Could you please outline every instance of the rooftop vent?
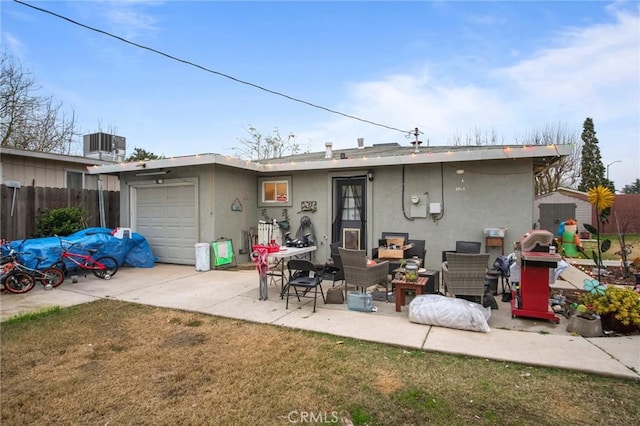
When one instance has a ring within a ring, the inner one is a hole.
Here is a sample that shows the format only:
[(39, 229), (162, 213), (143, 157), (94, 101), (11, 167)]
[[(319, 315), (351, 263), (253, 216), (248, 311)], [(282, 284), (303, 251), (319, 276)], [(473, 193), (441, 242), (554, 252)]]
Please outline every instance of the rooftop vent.
[(358, 149), (363, 149), (364, 147), (364, 138), (357, 138)]
[(325, 143), (326, 150), (324, 159), (331, 159), (332, 157), (332, 142), (325, 142)]

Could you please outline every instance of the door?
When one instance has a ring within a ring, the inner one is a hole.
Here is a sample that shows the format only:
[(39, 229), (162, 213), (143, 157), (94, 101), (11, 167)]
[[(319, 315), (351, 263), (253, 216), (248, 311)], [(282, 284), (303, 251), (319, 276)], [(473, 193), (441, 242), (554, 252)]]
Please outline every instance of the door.
[(135, 209), (132, 222), (135, 231), (146, 238), (159, 262), (179, 264), (195, 265), (195, 246), (197, 235), (197, 228), (195, 184), (190, 183), (185, 184), (141, 186), (135, 188), (132, 204)]
[(332, 242), (342, 242), (344, 247), (363, 250), (367, 250), (366, 243), (367, 239), (366, 232), (366, 177), (335, 178), (333, 180), (333, 210), (332, 233)]
[(575, 218), (576, 210), (576, 204), (570, 203), (560, 203), (556, 204), (539, 204), (540, 214), (540, 229), (546, 230), (550, 232), (554, 235), (557, 235), (558, 230), (560, 223), (572, 218)]

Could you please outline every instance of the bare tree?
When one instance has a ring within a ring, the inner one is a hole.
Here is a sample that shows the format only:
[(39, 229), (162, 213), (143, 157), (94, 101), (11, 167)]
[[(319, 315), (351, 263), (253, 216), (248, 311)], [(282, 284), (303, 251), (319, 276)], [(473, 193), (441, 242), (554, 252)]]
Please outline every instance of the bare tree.
[(292, 133), (283, 138), (280, 134), (278, 128), (275, 128), (272, 135), (263, 135), (259, 130), (252, 126), (245, 130), (250, 134), (251, 139), (237, 139), (241, 143), (241, 147), (233, 148), (233, 150), (239, 157), (252, 160), (261, 160), (273, 158), (279, 158), (286, 155), (291, 155), (299, 153), (300, 147), (295, 140), (295, 135)]
[(62, 104), (54, 102), (52, 97), (41, 96), (36, 93), (41, 89), (29, 72), (24, 71), (20, 63), (4, 51), (1, 58), (0, 93), (0, 127), (1, 145), (29, 150), (69, 154), (74, 147), (73, 138), (78, 135), (75, 130), (75, 112), (65, 113), (62, 109)]
[(568, 130), (566, 125), (559, 124), (554, 126), (549, 125), (541, 130), (534, 130), (520, 138), (516, 137), (516, 143), (524, 145), (564, 145), (569, 144), (573, 145), (572, 153), (568, 156), (564, 157), (538, 174), (536, 178), (536, 194), (542, 194), (554, 191), (560, 187), (574, 188), (580, 178), (580, 163), (582, 148), (581, 140), (576, 133)]
[(491, 145), (504, 144), (504, 138), (499, 136), (494, 128), (489, 132), (481, 132), (483, 131), (475, 127), (473, 133), (469, 132), (463, 136), (456, 132), (453, 137), (452, 144), (455, 146)]

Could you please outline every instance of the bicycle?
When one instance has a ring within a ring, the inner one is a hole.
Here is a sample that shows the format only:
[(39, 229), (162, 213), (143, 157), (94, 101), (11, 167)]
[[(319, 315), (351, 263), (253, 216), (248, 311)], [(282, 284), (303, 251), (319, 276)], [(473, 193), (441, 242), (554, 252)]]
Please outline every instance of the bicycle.
[[(54, 267), (50, 267), (42, 269), (37, 269), (41, 262), (48, 258), (42, 257), (36, 257), (36, 265), (32, 268), (25, 265), (19, 259), (19, 254), (31, 254), (28, 252), (17, 252), (12, 248), (7, 256), (9, 260), (3, 267), (3, 273), (8, 277), (13, 275), (17, 279), (8, 280), (4, 282), (6, 290), (13, 293), (25, 293), (34, 287), (36, 280), (39, 280), (47, 291), (62, 284), (65, 278), (65, 274), (61, 269)], [(18, 274), (26, 274), (31, 276), (34, 280), (26, 280)]]
[(16, 272), (10, 269), (6, 272), (4, 265), (3, 267), (2, 273), (0, 273), (0, 282), (5, 290), (12, 293), (25, 293), (32, 289), (35, 285), (35, 279), (29, 274), (22, 272)]
[[(73, 242), (60, 239), (60, 246), (62, 251), (59, 259), (54, 262), (54, 266), (60, 269), (66, 274), (67, 272), (67, 264), (65, 260), (75, 265), (76, 269), (90, 270), (96, 277), (107, 280), (111, 279), (118, 271), (118, 262), (113, 256), (102, 256), (95, 259), (91, 256), (99, 251), (98, 250), (81, 247), (79, 242)], [(90, 253), (86, 255), (69, 251), (73, 246), (77, 246)]]

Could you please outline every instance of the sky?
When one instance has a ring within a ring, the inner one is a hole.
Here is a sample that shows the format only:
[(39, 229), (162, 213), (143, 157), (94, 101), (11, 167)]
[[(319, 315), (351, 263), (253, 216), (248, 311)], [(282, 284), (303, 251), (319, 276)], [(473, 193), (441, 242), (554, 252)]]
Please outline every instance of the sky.
[(0, 2), (2, 45), (39, 84), (41, 93), (61, 103), (65, 111), (73, 112), (81, 135), (101, 131), (126, 137), (128, 155), (137, 147), (167, 157), (208, 153), (235, 155), (243, 140), (250, 139), (249, 126), (263, 135), (293, 135), (303, 151), (324, 151), (326, 142), (333, 142), (333, 150), (357, 147), (357, 138), (364, 138), (366, 146), (393, 142), (409, 146), (417, 126), (423, 146), (453, 145), (474, 136), (496, 136), (499, 144), (519, 143), (532, 134), (556, 130), (579, 138), (585, 118), (592, 117), (604, 166), (618, 189), (640, 178), (640, 3), (636, 1), (390, 1), (284, 1), (166, 1), (152, 0), (106, 1), (22, 1), (103, 32), (94, 31), (14, 1)]

